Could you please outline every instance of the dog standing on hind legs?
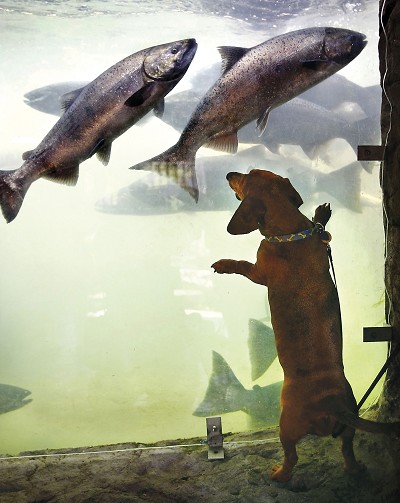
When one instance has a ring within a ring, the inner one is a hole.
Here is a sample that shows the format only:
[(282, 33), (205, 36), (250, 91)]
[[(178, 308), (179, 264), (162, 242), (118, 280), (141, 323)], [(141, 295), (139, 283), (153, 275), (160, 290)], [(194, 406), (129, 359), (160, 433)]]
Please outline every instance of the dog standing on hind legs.
[(222, 259), (213, 264), (214, 271), (221, 274), (240, 274), (259, 284), (267, 286), (271, 315), (271, 320), (275, 335), (278, 357), (284, 372), (284, 380), (281, 395), (280, 438), (284, 453), (283, 465), (274, 469), (272, 478), (282, 482), (288, 481), (297, 462), (296, 443), (307, 434), (341, 436), (345, 470), (356, 474), (360, 469), (353, 452), (353, 440), (356, 428), (373, 433), (391, 433), (400, 434), (400, 422), (380, 423), (358, 418), (357, 405), (350, 385), (345, 377), (342, 356), (342, 336), (340, 310), (338, 295), (330, 274), (327, 250), (327, 233), (323, 230), (331, 214), (330, 205), (321, 205), (316, 210), (313, 222), (298, 210), (303, 201), (288, 179), (268, 171), (255, 169), (246, 174), (233, 172), (226, 175), (229, 185), (241, 202), (228, 225), (227, 229), (230, 234), (246, 234), (258, 229), (264, 237), (259, 247), (255, 264), (241, 260)]

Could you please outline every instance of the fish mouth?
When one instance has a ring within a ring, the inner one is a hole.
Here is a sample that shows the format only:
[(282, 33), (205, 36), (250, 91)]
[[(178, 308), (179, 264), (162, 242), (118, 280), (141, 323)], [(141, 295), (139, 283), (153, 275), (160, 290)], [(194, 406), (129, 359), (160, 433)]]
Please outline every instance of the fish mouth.
[(181, 57), (179, 62), (177, 62), (177, 74), (180, 76), (182, 72), (186, 72), (194, 57), (196, 53), (198, 45), (195, 39), (191, 38), (186, 40), (187, 48), (183, 53)]
[(333, 62), (342, 65), (346, 65), (360, 54), (367, 44), (367, 38), (365, 34), (351, 30), (326, 28), (323, 51), (326, 57)]
[(26, 390), (24, 397), (25, 398), (21, 398), (18, 402), (20, 404), (20, 408), (21, 407), (31, 402), (32, 402), (33, 399), (31, 398), (27, 398), (31, 393), (30, 391)]

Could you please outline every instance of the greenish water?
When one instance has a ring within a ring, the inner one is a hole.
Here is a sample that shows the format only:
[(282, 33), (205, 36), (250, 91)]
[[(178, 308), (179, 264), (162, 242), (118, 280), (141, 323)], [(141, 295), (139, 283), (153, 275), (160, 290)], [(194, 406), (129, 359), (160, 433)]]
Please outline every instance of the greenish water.
[[(231, 236), (225, 231), (232, 211), (194, 212), (147, 216), (106, 214), (95, 210), (96, 201), (146, 176), (127, 168), (166, 149), (178, 139), (178, 132), (155, 117), (134, 127), (114, 142), (110, 164), (105, 168), (94, 157), (81, 165), (78, 186), (71, 188), (40, 180), (30, 188), (19, 217), (9, 225), (0, 220), (0, 382), (30, 389), (33, 401), (23, 408), (0, 415), (0, 452), (14, 454), (24, 450), (68, 447), (205, 435), (205, 419), (191, 415), (204, 396), (211, 372), (211, 351), (220, 352), (246, 389), (252, 387), (247, 341), (249, 318), (268, 320), (265, 289), (239, 276), (214, 276), (209, 265), (221, 257), (254, 260), (260, 235)], [(364, 32), (370, 41), (363, 54), (340, 73), (362, 87), (379, 83), (377, 52), (378, 19), (376, 2), (358, 3), (343, 9), (334, 2), (323, 13), (311, 2), (302, 14), (279, 15), (265, 22), (257, 18), (254, 22), (213, 14), (206, 6), (193, 12), (184, 2), (149, 2), (34, 2), (4, 2), (0, 1), (0, 137), (1, 170), (21, 166), (21, 153), (37, 145), (57, 119), (27, 106), (22, 100), (27, 91), (56, 82), (90, 80), (122, 58), (145, 47), (187, 37), (196, 37), (199, 48), (192, 65), (175, 92), (197, 85), (192, 76), (220, 58), (215, 48), (220, 45), (252, 46), (282, 32), (315, 25), (340, 26)], [(362, 327), (383, 323), (383, 234), (377, 166), (369, 173), (362, 171), (362, 212), (349, 211), (325, 192), (311, 194), (301, 210), (310, 217), (318, 204), (331, 201), (334, 212), (329, 227), (342, 308), (346, 375), (359, 399), (384, 363), (386, 344), (362, 344)], [(319, 156), (311, 162), (297, 146), (285, 146), (280, 151), (285, 162), (326, 173), (355, 161), (355, 154), (344, 140), (335, 140), (322, 148)], [(245, 430), (252, 425), (243, 411), (223, 415), (224, 431)], [(255, 383), (263, 386), (282, 378), (277, 362)], [(268, 169), (274, 156), (267, 151), (253, 162)], [(201, 149), (198, 156), (216, 155), (211, 150)]]

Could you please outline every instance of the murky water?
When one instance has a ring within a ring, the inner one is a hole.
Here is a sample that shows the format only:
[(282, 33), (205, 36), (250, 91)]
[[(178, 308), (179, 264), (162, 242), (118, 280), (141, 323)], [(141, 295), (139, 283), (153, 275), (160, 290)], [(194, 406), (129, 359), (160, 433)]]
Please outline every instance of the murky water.
[[(246, 390), (278, 381), (282, 375), (277, 360), (257, 382), (252, 382), (248, 343), (249, 318), (269, 322), (265, 289), (237, 276), (215, 276), (209, 266), (220, 257), (254, 260), (260, 235), (230, 236), (225, 229), (236, 203), (219, 211), (155, 211), (146, 215), (97, 211), (97, 203), (147, 175), (127, 168), (166, 149), (176, 141), (180, 133), (152, 115), (114, 142), (109, 166), (105, 167), (94, 157), (81, 165), (78, 186), (71, 188), (40, 180), (31, 187), (18, 218), (10, 224), (0, 221), (0, 382), (30, 389), (33, 401), (24, 407), (0, 415), (0, 453), (16, 453), (23, 450), (68, 447), (205, 435), (205, 419), (191, 415), (204, 397), (211, 373), (212, 350), (222, 355)], [(0, 2), (0, 161), (2, 170), (20, 167), (22, 153), (36, 146), (56, 121), (56, 116), (40, 112), (24, 104), (24, 93), (56, 82), (91, 80), (122, 58), (145, 47), (193, 36), (200, 46), (191, 67), (173, 94), (199, 86), (201, 77), (210, 65), (219, 61), (218, 45), (251, 47), (277, 34), (304, 27), (330, 25), (365, 32), (370, 43), (358, 58), (340, 73), (357, 86), (366, 87), (379, 84), (377, 51), (378, 17), (377, 2), (326, 2), (322, 13), (318, 1), (289, 2), (290, 10), (273, 1), (258, 2), (252, 10), (243, 2), (191, 2), (180, 1)], [(341, 191), (353, 183), (354, 173), (337, 177), (337, 197), (317, 184), (318, 177), (353, 163), (357, 157), (347, 141), (337, 139), (322, 145), (312, 160), (297, 145), (284, 145), (277, 155), (264, 148), (241, 162), (234, 155), (223, 170), (246, 170), (251, 165), (271, 169), (290, 177), (305, 201), (302, 211), (311, 216), (316, 205), (330, 201), (334, 212), (328, 227), (333, 236), (332, 248), (341, 301), (344, 327), (344, 356), (346, 372), (358, 399), (362, 396), (384, 361), (386, 350), (385, 343), (367, 344), (362, 342), (362, 327), (383, 324), (383, 235), (377, 165), (370, 173), (361, 169), (360, 212), (352, 211), (340, 198)], [(249, 429), (253, 424), (248, 415), (240, 411), (223, 415), (224, 431)], [(359, 91), (364, 119), (379, 97), (367, 104)], [(219, 155), (208, 149), (200, 150), (199, 159)], [(372, 120), (378, 136), (379, 117)], [(367, 142), (360, 132), (359, 144)]]

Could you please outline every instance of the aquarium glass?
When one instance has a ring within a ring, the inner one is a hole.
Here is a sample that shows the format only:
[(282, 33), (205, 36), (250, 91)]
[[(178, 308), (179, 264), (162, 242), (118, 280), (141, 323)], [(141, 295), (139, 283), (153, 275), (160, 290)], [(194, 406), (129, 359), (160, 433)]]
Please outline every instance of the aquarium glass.
[[(106, 167), (94, 156), (81, 163), (78, 182), (74, 188), (42, 179), (32, 183), (17, 218), (8, 224), (0, 217), (0, 454), (10, 454), (43, 449), (58, 449), (206, 436), (205, 417), (222, 416), (223, 431), (247, 431), (277, 424), (276, 410), (262, 402), (267, 389), (278, 399), (277, 384), (283, 376), (274, 352), (266, 288), (238, 275), (215, 275), (210, 265), (222, 257), (253, 261), (262, 236), (257, 232), (232, 237), (225, 228), (239, 203), (224, 178), (229, 171), (247, 172), (251, 167), (269, 170), (289, 178), (304, 200), (301, 211), (310, 218), (319, 204), (330, 202), (333, 213), (327, 228), (333, 237), (331, 246), (342, 311), (345, 372), (359, 401), (385, 360), (386, 343), (362, 343), (363, 328), (384, 324), (384, 244), (378, 162), (357, 162), (357, 146), (380, 144), (380, 93), (377, 49), (379, 25), (377, 0), (320, 2), (316, 0), (282, 1), (219, 0), (185, 1), (1, 1), (0, 6), (0, 166), (3, 171), (21, 167), (23, 153), (36, 147), (59, 118), (58, 97), (68, 89), (79, 88), (128, 55), (152, 46), (193, 36), (199, 47), (187, 74), (166, 97), (163, 117), (150, 113), (113, 142), (110, 161)], [(294, 106), (278, 107), (271, 114), (264, 134), (259, 137), (253, 120), (251, 139), (240, 140), (238, 154), (229, 154), (203, 147), (198, 150), (196, 166), (200, 192), (198, 204), (177, 186), (158, 183), (157, 175), (129, 168), (160, 153), (175, 144), (197, 103), (221, 73), (218, 46), (252, 47), (272, 37), (298, 29), (325, 26), (351, 29), (366, 34), (369, 43), (359, 56), (332, 78), (331, 86), (306, 92)], [(365, 404), (371, 406), (379, 394), (378, 385)], [(10, 385), (32, 392), (22, 397)]]

